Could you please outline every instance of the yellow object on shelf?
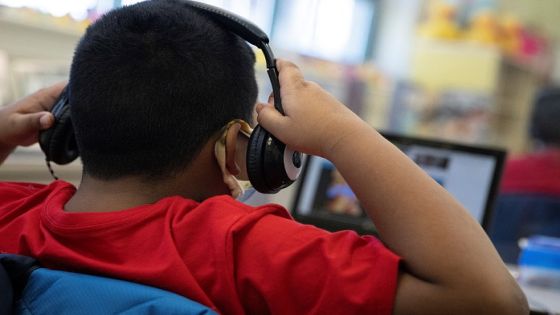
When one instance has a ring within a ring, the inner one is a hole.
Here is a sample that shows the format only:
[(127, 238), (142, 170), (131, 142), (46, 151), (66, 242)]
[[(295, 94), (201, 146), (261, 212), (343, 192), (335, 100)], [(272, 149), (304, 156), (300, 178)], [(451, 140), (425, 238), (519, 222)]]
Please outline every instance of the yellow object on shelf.
[(499, 49), (466, 42), (450, 42), (433, 40), (417, 39), (412, 55), (411, 80), (425, 88), (433, 90), (450, 89), (463, 90), (477, 92), (494, 92), (498, 83), (501, 55)]
[(420, 25), (418, 33), (422, 37), (431, 39), (450, 40), (455, 40), (461, 38), (461, 32), (455, 21), (456, 8), (450, 5), (441, 3), (435, 6), (430, 11), (428, 19)]
[(467, 39), (475, 42), (494, 46), (498, 46), (500, 42), (500, 26), (494, 14), (488, 11), (483, 11), (474, 16), (469, 29), (466, 34)]
[(502, 21), (502, 37), (500, 43), (502, 50), (507, 54), (511, 56), (516, 56), (521, 55), (522, 51), (523, 31), (523, 26), (516, 18), (512, 17), (505, 17)]

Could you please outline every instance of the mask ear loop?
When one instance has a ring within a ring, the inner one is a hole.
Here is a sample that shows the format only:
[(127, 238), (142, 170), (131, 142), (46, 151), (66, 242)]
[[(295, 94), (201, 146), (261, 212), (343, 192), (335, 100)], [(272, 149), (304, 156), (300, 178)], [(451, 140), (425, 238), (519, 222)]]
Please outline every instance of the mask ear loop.
[[(256, 191), (256, 190), (249, 181), (243, 180), (244, 181), (237, 180), (242, 189), (242, 194), (236, 199), (241, 202), (246, 202)], [(241, 126), (239, 131), (249, 139), (254, 129), (245, 121), (240, 119), (236, 119), (231, 123), (237, 123)]]
[(256, 190), (255, 188), (251, 186), (250, 188), (245, 188), (244, 192), (237, 198), (237, 201), (244, 203), (246, 202), (255, 194)]
[[(244, 203), (245, 202), (250, 198), (253, 196), (256, 191), (256, 190), (249, 181), (240, 181), (238, 180), (242, 188), (243, 192), (237, 199), (239, 201)], [(248, 138), (250, 138), (251, 134), (252, 134), (253, 130), (248, 123), (243, 120), (238, 119), (234, 121), (240, 124), (240, 132), (246, 136)]]
[(227, 137), (227, 133), (230, 127), (235, 124), (240, 124), (240, 132), (249, 137), (252, 130), (248, 123), (244, 121), (239, 119), (231, 120), (227, 125), (222, 128), (220, 138), (216, 141), (214, 150), (216, 159), (221, 170), (223, 174), (223, 178), (224, 182), (229, 189), (233, 198), (237, 198), (243, 196), (246, 189), (251, 188), (245, 181), (241, 181), (237, 179), (234, 175), (230, 174), (226, 166), (226, 153), (225, 153), (227, 145), (226, 142)]

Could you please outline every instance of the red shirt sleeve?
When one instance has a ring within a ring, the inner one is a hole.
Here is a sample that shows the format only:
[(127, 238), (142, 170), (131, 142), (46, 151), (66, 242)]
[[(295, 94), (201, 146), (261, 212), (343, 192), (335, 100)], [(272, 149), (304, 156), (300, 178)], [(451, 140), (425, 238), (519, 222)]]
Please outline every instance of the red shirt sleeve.
[(399, 258), (383, 246), (376, 238), (369, 236), (360, 237), (355, 232), (349, 231), (330, 233), (312, 226), (299, 224), (290, 219), (271, 214), (267, 214), (254, 221), (237, 223), (233, 235), (233, 254), (236, 285), (247, 313), (260, 314), (391, 314), (396, 292)]
[[(0, 223), (3, 218), (7, 218), (9, 214), (16, 214), (13, 212), (25, 212), (31, 208), (30, 204), (35, 204), (38, 202), (37, 193), (42, 190), (43, 193), (38, 195), (43, 198), (48, 194), (48, 190), (44, 189), (48, 186), (40, 184), (7, 182), (0, 182)], [(27, 205), (24, 207), (19, 207), (22, 205)]]
[(0, 182), (0, 201), (4, 202), (7, 201), (11, 201), (21, 199), (33, 194), (42, 189), (46, 187), (46, 185), (40, 184), (19, 182)]

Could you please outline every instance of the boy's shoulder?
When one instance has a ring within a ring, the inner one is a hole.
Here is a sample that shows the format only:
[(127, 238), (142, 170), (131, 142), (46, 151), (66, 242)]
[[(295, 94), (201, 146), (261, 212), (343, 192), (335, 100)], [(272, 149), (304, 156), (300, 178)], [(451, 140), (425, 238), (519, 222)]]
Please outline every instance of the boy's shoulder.
[(191, 208), (185, 214), (185, 210), (184, 202), (189, 200), (177, 197), (173, 198), (170, 207), (171, 215), (184, 216), (184, 220), (172, 220), (177, 223), (175, 227), (180, 229), (177, 225), (188, 225), (192, 227), (193, 222), (200, 226), (212, 226), (214, 230), (221, 229), (227, 234), (250, 227), (260, 222), (265, 218), (274, 218), (274, 221), (290, 221), (296, 223), (285, 208), (276, 204), (266, 204), (259, 206), (251, 206), (238, 201), (227, 195), (219, 195), (207, 199)]
[(0, 182), (0, 205), (14, 200), (18, 200), (23, 198), (30, 197), (37, 194), (42, 194), (66, 188), (75, 189), (75, 188), (72, 184), (62, 181), (58, 180), (53, 182), (50, 184), (45, 184), (26, 182)]

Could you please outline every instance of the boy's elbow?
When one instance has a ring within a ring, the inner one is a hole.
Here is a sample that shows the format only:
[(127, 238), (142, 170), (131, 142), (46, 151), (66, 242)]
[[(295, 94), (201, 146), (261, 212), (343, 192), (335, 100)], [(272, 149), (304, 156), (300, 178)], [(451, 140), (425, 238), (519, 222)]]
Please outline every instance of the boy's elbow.
[(501, 314), (522, 315), (526, 315), (530, 313), (528, 302), (524, 294), (517, 284), (504, 291), (500, 296), (499, 305), (501, 309), (493, 314)]
[(526, 315), (530, 313), (528, 302), (524, 294), (515, 281), (511, 280), (514, 282), (509, 285), (503, 285), (499, 287), (495, 287), (490, 290), (483, 290), (485, 297), (478, 297), (485, 301), (479, 304), (484, 310), (484, 314), (522, 315)]
[(528, 315), (530, 312), (527, 300), (523, 292), (515, 280), (508, 275), (504, 275), (504, 277), (494, 277), (485, 281), (479, 278), (475, 282), (465, 283), (446, 293), (450, 297), (448, 301), (454, 301), (447, 305), (447, 313), (460, 314), (467, 314), (490, 315), (498, 314), (503, 315)]
[(469, 315), (473, 314), (482, 315), (528, 315), (530, 312), (527, 300), (523, 292), (517, 283), (507, 271), (501, 272), (487, 273), (483, 276), (478, 274), (471, 277), (463, 276), (456, 278), (457, 282), (450, 285), (428, 283), (408, 274), (402, 274), (400, 280), (395, 303), (394, 314), (462, 314)]

